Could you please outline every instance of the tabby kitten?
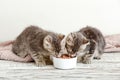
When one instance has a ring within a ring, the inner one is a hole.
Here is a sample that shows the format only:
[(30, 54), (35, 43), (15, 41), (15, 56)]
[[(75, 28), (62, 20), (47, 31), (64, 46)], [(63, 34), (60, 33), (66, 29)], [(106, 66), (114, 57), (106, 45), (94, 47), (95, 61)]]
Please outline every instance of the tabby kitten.
[(96, 59), (100, 59), (102, 54), (103, 54), (104, 49), (105, 45), (105, 41), (103, 36), (101, 32), (97, 29), (89, 26), (88, 26), (84, 28), (83, 28), (80, 30), (76, 32), (70, 33), (66, 38), (65, 47), (67, 51), (70, 55), (77, 55), (78, 57), (78, 62), (86, 63), (87, 64), (91, 63), (91, 59), (93, 58)]
[(50, 59), (50, 55), (56, 56), (57, 55), (58, 55), (61, 49), (61, 42), (64, 37), (64, 35), (55, 33), (53, 32), (47, 31), (40, 28), (36, 26), (30, 26), (28, 27), (18, 36), (13, 44), (12, 49), (13, 52), (17, 55), (24, 58), (28, 55), (30, 55), (33, 59), (35, 62), (37, 66), (45, 66), (47, 64), (52, 64), (52, 61)]

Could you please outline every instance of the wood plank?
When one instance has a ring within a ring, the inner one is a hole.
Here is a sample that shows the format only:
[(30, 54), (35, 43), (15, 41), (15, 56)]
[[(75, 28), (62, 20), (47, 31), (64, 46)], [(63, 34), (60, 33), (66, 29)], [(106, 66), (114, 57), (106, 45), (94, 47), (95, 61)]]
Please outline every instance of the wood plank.
[(35, 63), (22, 63), (18, 62), (6, 61), (0, 60), (0, 80), (51, 80), (55, 79), (60, 80), (69, 80), (67, 79), (72, 80), (120, 80), (120, 53), (109, 53), (111, 54), (105, 53), (102, 58), (101, 60), (93, 60), (92, 64), (86, 64), (78, 63), (76, 69), (68, 70), (64, 70), (56, 69), (51, 65), (52, 66), (41, 67), (37, 67), (33, 64)]

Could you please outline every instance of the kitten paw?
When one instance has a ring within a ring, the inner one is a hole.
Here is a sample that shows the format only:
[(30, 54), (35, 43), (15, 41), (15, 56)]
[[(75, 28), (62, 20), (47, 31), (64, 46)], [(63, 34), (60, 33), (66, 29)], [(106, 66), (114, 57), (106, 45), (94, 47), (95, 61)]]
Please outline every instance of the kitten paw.
[(83, 60), (82, 63), (87, 64), (91, 64), (91, 60)]
[(46, 65), (46, 63), (42, 62), (38, 62), (37, 61), (36, 66), (41, 67), (47, 66)]
[(79, 63), (82, 62), (82, 57), (78, 56), (77, 59), (78, 64)]
[(28, 55), (27, 54), (19, 53), (17, 54), (16, 55), (23, 58), (24, 58)]
[(93, 59), (101, 60), (100, 59), (102, 58), (98, 57), (94, 57)]

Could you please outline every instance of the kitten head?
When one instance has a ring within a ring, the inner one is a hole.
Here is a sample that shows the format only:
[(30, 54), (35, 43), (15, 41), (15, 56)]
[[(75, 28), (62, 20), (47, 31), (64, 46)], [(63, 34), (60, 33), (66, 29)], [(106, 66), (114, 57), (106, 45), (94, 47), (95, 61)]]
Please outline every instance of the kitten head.
[(68, 36), (66, 38), (65, 47), (68, 53), (72, 55), (73, 53), (73, 55), (81, 51), (85, 51), (84, 50), (88, 44), (89, 43), (87, 39), (79, 32), (75, 32), (68, 34)]
[(61, 49), (61, 42), (64, 37), (64, 35), (60, 34), (55, 34), (57, 35), (53, 34), (55, 35), (51, 34), (53, 35), (47, 35), (44, 39), (43, 44), (44, 48), (48, 51), (53, 55), (58, 55)]

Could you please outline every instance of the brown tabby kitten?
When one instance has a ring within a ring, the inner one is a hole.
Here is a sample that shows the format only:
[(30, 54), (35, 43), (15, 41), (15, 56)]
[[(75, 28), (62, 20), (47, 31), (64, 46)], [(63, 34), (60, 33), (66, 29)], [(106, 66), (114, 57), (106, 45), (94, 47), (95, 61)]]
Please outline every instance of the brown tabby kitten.
[(87, 64), (91, 63), (91, 60), (94, 56), (94, 59), (100, 59), (102, 54), (103, 54), (104, 49), (105, 45), (105, 41), (103, 36), (101, 32), (97, 29), (89, 26), (88, 26), (84, 28), (83, 28), (80, 30), (76, 32), (71, 33), (67, 36), (66, 40), (65, 47), (68, 53), (72, 55), (77, 55), (78, 57), (78, 62), (82, 62)]
[(28, 27), (18, 36), (13, 44), (12, 49), (13, 52), (17, 55), (24, 58), (25, 57), (28, 55), (32, 55), (31, 56), (35, 62), (37, 66), (45, 66), (47, 64), (52, 64), (52, 61), (50, 59), (50, 55), (56, 56), (57, 55), (58, 55), (61, 49), (61, 41), (64, 37), (64, 35), (55, 33), (53, 32), (47, 31), (40, 28), (36, 26), (32, 26)]

